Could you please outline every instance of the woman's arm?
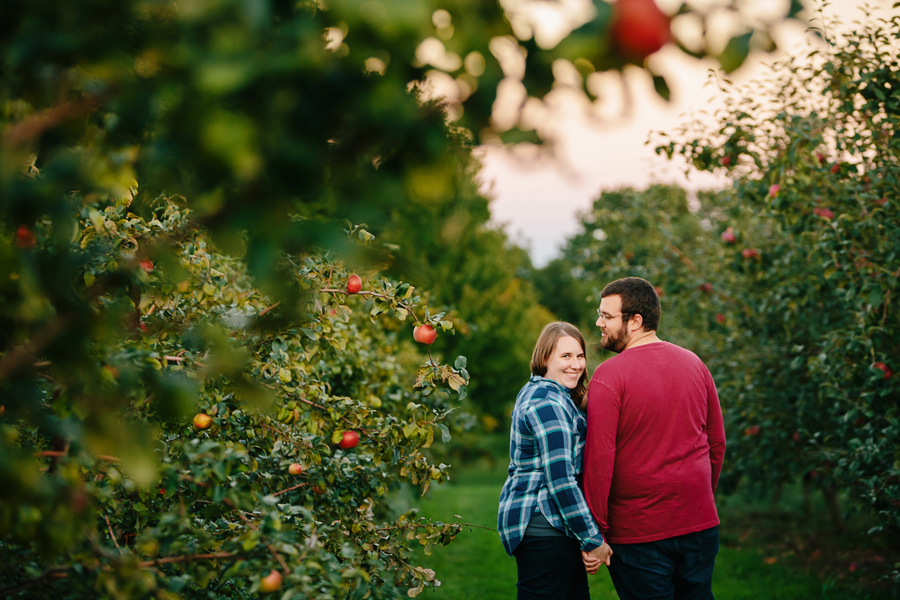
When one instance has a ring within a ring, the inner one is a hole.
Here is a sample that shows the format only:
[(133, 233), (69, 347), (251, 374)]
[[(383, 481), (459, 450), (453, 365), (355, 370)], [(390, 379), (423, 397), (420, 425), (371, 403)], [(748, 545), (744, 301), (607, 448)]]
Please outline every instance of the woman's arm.
[(558, 392), (548, 390), (548, 397), (538, 400), (525, 412), (525, 417), (533, 431), (544, 468), (544, 477), (550, 494), (563, 520), (577, 539), (582, 550), (589, 552), (603, 544), (604, 540), (591, 515), (583, 495), (576, 482), (572, 459), (574, 451), (572, 444), (574, 426), (560, 403), (565, 400)]

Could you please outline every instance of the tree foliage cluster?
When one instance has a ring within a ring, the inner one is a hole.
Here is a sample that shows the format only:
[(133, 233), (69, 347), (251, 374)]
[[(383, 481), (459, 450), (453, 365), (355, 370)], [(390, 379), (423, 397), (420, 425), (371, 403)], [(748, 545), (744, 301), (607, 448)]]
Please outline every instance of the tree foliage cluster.
[[(827, 493), (839, 525), (838, 491), (847, 491), (876, 518), (875, 530), (895, 536), (900, 532), (900, 385), (898, 378), (900, 315), (897, 310), (900, 273), (900, 79), (895, 49), (900, 41), (900, 16), (890, 21), (865, 20), (856, 31), (811, 53), (808, 60), (776, 64), (769, 79), (744, 88), (726, 88), (730, 99), (714, 125), (693, 122), (658, 147), (660, 153), (685, 156), (697, 169), (730, 172), (735, 184), (727, 191), (702, 194), (692, 203), (681, 189), (655, 187), (643, 192), (627, 190), (603, 194), (583, 220), (584, 231), (571, 240), (565, 256), (539, 276), (564, 281), (573, 296), (597, 301), (598, 290), (609, 280), (628, 275), (644, 276), (658, 286), (663, 306), (662, 337), (695, 350), (708, 363), (718, 384), (726, 416), (729, 450), (721, 486), (726, 493), (741, 481), (767, 493), (776, 493), (780, 486), (800, 480)], [(550, 308), (589, 316), (590, 306), (555, 306)]]
[[(428, 322), (441, 332), (442, 357), (454, 357), (462, 343), (446, 343), (448, 331), (510, 331), (544, 318), (519, 268), (525, 261), (500, 232), (486, 227), (487, 202), (475, 192), (468, 152), (474, 141), (492, 136), (515, 140), (525, 99), (513, 104), (514, 120), (501, 128), (493, 117), (502, 87), (539, 99), (557, 84), (560, 64), (589, 73), (634, 64), (645, 69), (644, 56), (623, 55), (610, 36), (622, 20), (608, 3), (598, 1), (565, 45), (538, 44), (527, 16), (515, 7), (456, 0), (334, 0), (326, 3), (228, 0), (93, 0), (76, 4), (11, 0), (0, 23), (0, 497), (0, 595), (116, 598), (249, 597), (277, 587), (285, 597), (346, 598), (416, 596), (436, 574), (409, 562), (409, 545), (445, 545), (460, 531), (460, 524), (430, 523), (392, 509), (384, 498), (404, 480), (423, 489), (447, 478), (447, 467), (426, 452), (436, 437), (446, 441), (471, 380), (465, 358), (447, 362), (411, 346), (410, 324)], [(481, 338), (472, 370), (502, 387), (517, 379), (498, 356), (522, 351), (508, 335)], [(734, 66), (742, 62), (753, 29), (749, 25), (736, 45), (698, 50)], [(396, 273), (433, 285), (436, 310), (410, 284), (379, 276), (392, 262)], [(345, 285), (351, 271), (363, 275), (363, 291), (347, 295)], [(443, 81), (458, 93), (435, 99), (427, 84)], [(360, 434), (359, 446), (341, 446), (345, 430)], [(658, 19), (660, 41), (669, 39), (668, 18)], [(687, 4), (680, 15), (713, 17)], [(756, 27), (763, 38), (776, 21)], [(337, 225), (343, 217), (367, 226)]]

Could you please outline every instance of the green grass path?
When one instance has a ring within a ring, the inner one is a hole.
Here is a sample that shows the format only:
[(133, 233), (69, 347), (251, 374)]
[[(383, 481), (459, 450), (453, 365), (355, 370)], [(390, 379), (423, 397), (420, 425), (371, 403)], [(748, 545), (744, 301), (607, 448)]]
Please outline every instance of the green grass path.
[[(435, 591), (426, 590), (420, 598), (477, 600), (515, 599), (516, 561), (505, 554), (497, 532), (474, 528), (463, 532), (449, 546), (435, 549), (431, 556), (420, 556), (417, 564), (434, 569), (442, 585)], [(713, 588), (716, 600), (803, 599), (830, 599), (871, 598), (866, 594), (857, 594), (831, 589), (809, 572), (783, 564), (767, 564), (763, 548), (743, 543), (739, 549), (723, 545), (717, 558)], [(498, 465), (492, 468), (470, 468), (456, 472), (455, 482), (435, 487), (429, 497), (418, 501), (420, 515), (447, 522), (457, 521), (452, 515), (460, 515), (464, 522), (495, 528), (499, 494), (505, 475), (504, 467)], [(602, 566), (599, 574), (589, 577), (592, 600), (618, 599), (606, 568)]]

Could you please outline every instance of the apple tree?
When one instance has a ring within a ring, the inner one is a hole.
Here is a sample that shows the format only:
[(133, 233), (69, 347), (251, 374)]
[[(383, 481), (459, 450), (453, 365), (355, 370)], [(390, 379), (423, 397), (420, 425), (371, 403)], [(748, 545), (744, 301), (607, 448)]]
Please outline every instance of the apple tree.
[(828, 40), (825, 48), (811, 50), (804, 63), (789, 61), (776, 66), (768, 82), (755, 82), (753, 89), (730, 89), (732, 100), (712, 130), (700, 124), (691, 124), (660, 151), (686, 156), (700, 170), (728, 169), (734, 176), (732, 223), (721, 222), (721, 261), (730, 266), (729, 332), (734, 340), (742, 335), (739, 369), (729, 411), (733, 425), (729, 462), (761, 482), (773, 471), (785, 474), (787, 465), (803, 466), (790, 474), (830, 489), (845, 488), (879, 517), (879, 528), (900, 529), (900, 403), (900, 389), (895, 375), (900, 321), (897, 309), (900, 245), (900, 142), (894, 133), (900, 125), (900, 70), (894, 49), (900, 38), (900, 19), (886, 21), (867, 20), (845, 37)]
[[(373, 270), (360, 271), (362, 286), (347, 288), (347, 265), (330, 253), (283, 256), (283, 273), (292, 275), (293, 320), (253, 285), (243, 258), (220, 254), (186, 208), (163, 196), (149, 221), (129, 212), (130, 197), (115, 200), (85, 199), (70, 242), (78, 276), (65, 282), (71, 293), (87, 300), (88, 309), (72, 327), (94, 327), (96, 343), (61, 357), (20, 345), (2, 358), (23, 365), (3, 382), (0, 475), (0, 596), (80, 598), (242, 598), (277, 589), (287, 597), (386, 598), (417, 594), (426, 585), (440, 585), (432, 570), (410, 563), (410, 545), (424, 545), (426, 554), (455, 537), (462, 525), (429, 522), (392, 508), (388, 498), (402, 480), (424, 491), (447, 479), (447, 467), (426, 455), (434, 439), (449, 440), (450, 413), (467, 391), (468, 375), (464, 357), (446, 366), (412, 342), (412, 324), (427, 324), (439, 332), (453, 331), (443, 313), (431, 313), (413, 286), (383, 279)], [(30, 264), (54, 241), (49, 223), (7, 239), (2, 251), (15, 266), (4, 290), (15, 311), (47, 310), (47, 293), (27, 280)], [(154, 261), (143, 248), (166, 238), (169, 251)], [(370, 243), (372, 235), (358, 225), (347, 232)]]

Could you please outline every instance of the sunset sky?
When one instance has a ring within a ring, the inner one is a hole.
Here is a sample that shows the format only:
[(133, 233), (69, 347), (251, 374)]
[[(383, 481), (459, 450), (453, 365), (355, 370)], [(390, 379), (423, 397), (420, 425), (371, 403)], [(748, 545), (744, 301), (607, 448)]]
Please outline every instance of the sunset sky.
[[(516, 242), (530, 250), (531, 257), (537, 266), (542, 266), (554, 258), (567, 237), (578, 230), (577, 212), (588, 210), (601, 191), (626, 186), (641, 188), (657, 182), (676, 183), (690, 189), (704, 189), (728, 186), (728, 179), (695, 172), (686, 179), (682, 166), (657, 157), (651, 146), (645, 145), (650, 131), (670, 131), (687, 119), (688, 115), (714, 111), (721, 97), (715, 86), (707, 84), (710, 70), (718, 65), (712, 59), (699, 61), (686, 56), (675, 48), (667, 46), (651, 58), (655, 68), (666, 75), (672, 92), (672, 102), (667, 104), (654, 94), (650, 77), (636, 69), (626, 74), (633, 94), (633, 104), (629, 116), (623, 118), (615, 81), (603, 82), (611, 87), (613, 100), (604, 113), (603, 121), (587, 116), (585, 106), (561, 98), (552, 113), (556, 134), (555, 158), (528, 156), (527, 152), (512, 152), (504, 148), (484, 147), (480, 150), (484, 165), (481, 175), (484, 190), (493, 200), (491, 206), (495, 222), (504, 224)], [(781, 24), (774, 33), (780, 49), (802, 48), (813, 39), (801, 23)], [(779, 52), (773, 55), (752, 54), (745, 65), (729, 77), (737, 84), (753, 81), (765, 73), (764, 63), (785, 56)], [(864, 3), (853, 0), (835, 0), (825, 10), (825, 14), (836, 18), (846, 27), (863, 16), (859, 9)], [(879, 17), (900, 14), (900, 9), (891, 9), (894, 0), (874, 0), (868, 4)], [(759, 4), (778, 11), (781, 1), (757, 0)], [(659, 0), (660, 7), (667, 8), (667, 3)], [(815, 18), (810, 10), (807, 17)]]

